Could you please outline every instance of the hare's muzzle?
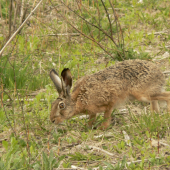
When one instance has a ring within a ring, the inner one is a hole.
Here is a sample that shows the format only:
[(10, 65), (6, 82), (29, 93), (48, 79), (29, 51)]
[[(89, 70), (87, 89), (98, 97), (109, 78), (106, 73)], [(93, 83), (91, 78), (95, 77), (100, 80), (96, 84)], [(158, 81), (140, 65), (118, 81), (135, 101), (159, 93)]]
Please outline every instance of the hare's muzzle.
[(61, 116), (53, 116), (55, 117), (50, 117), (51, 122), (57, 125), (62, 123), (64, 120)]
[(55, 123), (55, 119), (57, 119), (55, 117), (51, 115), (50, 118), (51, 122), (54, 123)]

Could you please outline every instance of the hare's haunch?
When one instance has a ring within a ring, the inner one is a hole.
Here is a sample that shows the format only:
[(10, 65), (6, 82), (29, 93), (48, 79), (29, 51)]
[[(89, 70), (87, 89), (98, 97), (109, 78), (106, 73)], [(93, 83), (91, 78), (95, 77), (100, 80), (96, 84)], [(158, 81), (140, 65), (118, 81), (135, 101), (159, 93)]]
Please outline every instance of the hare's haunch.
[(104, 112), (104, 118), (106, 121), (101, 125), (104, 130), (110, 125), (111, 115), (114, 108), (129, 99), (136, 99), (140, 101), (149, 102), (151, 103), (151, 110), (154, 111), (159, 112), (158, 100), (163, 100), (167, 101), (168, 111), (170, 111), (170, 92), (166, 92), (162, 89), (165, 83), (165, 79), (163, 74), (160, 70), (154, 63), (148, 61), (138, 60), (127, 60), (116, 64), (96, 73), (91, 75), (87, 75), (78, 80), (75, 85), (71, 94), (70, 91), (72, 84), (72, 78), (70, 70), (68, 68), (63, 70), (61, 74), (61, 79), (53, 68), (50, 72), (50, 76), (59, 94), (59, 96), (53, 104), (52, 107), (50, 118), (53, 123), (58, 124), (65, 120), (70, 118), (75, 115), (82, 113), (89, 114), (90, 118), (89, 122), (89, 126), (91, 126), (95, 120), (97, 113)]

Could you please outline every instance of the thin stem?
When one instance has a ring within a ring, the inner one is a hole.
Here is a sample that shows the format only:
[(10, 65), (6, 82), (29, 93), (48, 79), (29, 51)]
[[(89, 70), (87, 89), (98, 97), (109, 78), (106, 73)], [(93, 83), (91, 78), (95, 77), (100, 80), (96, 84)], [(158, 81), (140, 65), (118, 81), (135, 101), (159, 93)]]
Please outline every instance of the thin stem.
[(101, 0), (103, 6), (105, 10), (109, 23), (110, 27), (111, 37), (113, 40), (113, 36), (112, 25), (110, 19), (109, 14), (105, 5), (103, 1), (104, 0)]
[(8, 36), (10, 39), (11, 34), (12, 20), (12, 0), (10, 1), (9, 10), (9, 36)]

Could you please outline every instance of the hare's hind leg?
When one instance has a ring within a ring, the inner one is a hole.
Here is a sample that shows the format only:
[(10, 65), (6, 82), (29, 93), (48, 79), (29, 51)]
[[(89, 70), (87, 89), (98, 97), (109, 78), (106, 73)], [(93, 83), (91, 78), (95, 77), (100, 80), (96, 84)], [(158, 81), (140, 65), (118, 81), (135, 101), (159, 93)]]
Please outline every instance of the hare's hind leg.
[(151, 111), (155, 111), (155, 112), (159, 113), (159, 107), (158, 100), (155, 100), (150, 102), (151, 110)]
[(170, 114), (170, 92), (168, 91), (165, 92), (161, 92), (163, 93), (157, 94), (155, 95), (150, 97), (152, 101), (153, 100), (162, 100), (167, 102), (167, 109)]
[(150, 105), (151, 111), (154, 111), (158, 113), (159, 112), (159, 108), (158, 99), (153, 99), (149, 96), (147, 95), (149, 94), (144, 94), (136, 93), (132, 95), (139, 101), (146, 102), (150, 102)]

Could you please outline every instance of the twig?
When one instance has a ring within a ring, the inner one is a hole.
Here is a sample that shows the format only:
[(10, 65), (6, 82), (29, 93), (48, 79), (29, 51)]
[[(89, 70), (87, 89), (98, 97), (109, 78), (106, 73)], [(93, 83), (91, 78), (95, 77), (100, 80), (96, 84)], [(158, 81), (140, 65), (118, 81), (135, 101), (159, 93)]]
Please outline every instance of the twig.
[(1, 78), (1, 89), (2, 91), (0, 95), (1, 95), (1, 106), (3, 109), (3, 101), (2, 103), (3, 99), (3, 89), (2, 76)]
[(103, 6), (105, 10), (109, 23), (110, 27), (111, 37), (113, 40), (113, 35), (112, 26), (108, 12), (106, 7), (103, 1), (104, 0), (101, 0)]
[(95, 136), (94, 135), (94, 139), (97, 139), (103, 137), (108, 137), (106, 138), (110, 137), (113, 137), (113, 133), (109, 132), (108, 133), (102, 134)]
[(31, 12), (25, 20), (20, 26), (14, 33), (6, 43), (2, 49), (1, 48), (0, 55), (0, 59), (2, 56), (2, 54), (5, 49), (7, 46), (12, 40), (24, 25), (30, 17), (35, 11), (41, 3), (43, 0), (40, 0), (40, 1), (36, 6)]
[(42, 35), (38, 35), (38, 37), (47, 36), (80, 36), (80, 33), (65, 33), (61, 34), (52, 34)]
[(104, 50), (102, 51), (105, 51), (110, 57), (114, 58), (113, 55), (108, 52), (103, 46), (103, 45), (98, 42), (94, 39), (88, 36), (82, 32), (71, 23), (65, 16), (61, 15), (59, 10), (55, 7), (51, 0), (50, 1), (51, 3), (54, 8), (58, 13), (60, 16), (61, 17), (70, 25), (77, 31), (82, 35), (87, 38), (94, 42), (102, 49)]
[(161, 142), (158, 137), (158, 140), (152, 139), (151, 137), (152, 145), (156, 145), (154, 144), (159, 142), (160, 145), (161, 143), (161, 145), (170, 147), (170, 145), (167, 144), (162, 142), (162, 140)]
[(78, 14), (73, 10), (67, 6), (62, 2), (60, 3), (62, 3), (71, 11), (80, 18), (86, 23), (94, 27), (103, 32), (103, 34), (104, 34), (112, 40), (116, 47), (118, 47), (118, 46), (114, 40), (112, 36), (111, 36), (104, 30), (100, 27), (88, 21), (84, 18)]
[[(21, 101), (19, 102), (26, 101), (34, 101), (34, 98), (28, 99), (29, 98), (25, 99), (16, 99), (13, 101)], [(41, 99), (38, 101), (48, 101), (45, 99)], [(9, 98), (11, 99), (7, 99), (7, 102), (11, 101), (13, 99)]]
[[(139, 163), (143, 161), (141, 160), (137, 160), (135, 161), (127, 162), (128, 166), (129, 165), (132, 163)], [(144, 159), (144, 162), (149, 161), (149, 159)], [(160, 157), (156, 157), (155, 159), (160, 159)]]
[[(89, 146), (88, 144), (88, 148), (96, 150), (100, 152), (102, 152), (110, 156), (114, 156), (116, 155), (105, 150), (95, 146), (90, 146), (92, 145)], [(77, 145), (76, 148), (86, 148), (86, 147), (81, 145)]]
[(58, 149), (57, 153), (59, 156), (60, 148), (60, 138), (59, 136), (58, 143)]
[(131, 143), (130, 138), (126, 131), (122, 131), (123, 135), (124, 135), (124, 139), (127, 145), (131, 147), (132, 146)]
[[(79, 3), (78, 0), (76, 0), (77, 4), (78, 7), (82, 15), (82, 9), (81, 11), (82, 5), (82, 3)], [(90, 28), (88, 24), (86, 23), (88, 22), (85, 22), (89, 32), (91, 32)], [(68, 8), (68, 5), (63, 4), (70, 10), (73, 10), (70, 8)], [(81, 22), (81, 31), (82, 33), (82, 28), (83, 22)], [(87, 12), (93, 17), (88, 11), (84, 8), (86, 11)], [(89, 34), (92, 36), (92, 39), (93, 37), (92, 33)], [(75, 15), (76, 13), (72, 11)], [(79, 15), (78, 14), (78, 16), (79, 16)], [(82, 47), (82, 46), (81, 45), (81, 47)]]
[(163, 74), (169, 74), (170, 73), (170, 69), (169, 71), (164, 71)]
[(152, 35), (150, 34), (158, 35), (168, 33), (168, 31), (161, 31), (159, 32), (149, 33), (146, 35)]
[(16, 29), (16, 25), (17, 13), (19, 6), (17, 2), (15, 6), (15, 3), (13, 3), (14, 14), (13, 21), (13, 28), (14, 32)]
[[(124, 47), (124, 39), (122, 30), (119, 22), (117, 14), (113, 5), (111, 1), (109, 0), (109, 2), (111, 6), (115, 19), (116, 23), (116, 26), (118, 38), (119, 46), (121, 47), (123, 51), (124, 57), (123, 59), (122, 57), (121, 54), (119, 54), (123, 61), (124, 58), (127, 58), (126, 57)], [(120, 29), (121, 38), (122, 42), (120, 44), (119, 35), (119, 31)], [(120, 46), (123, 45), (123, 47)]]
[(20, 24), (22, 24), (22, 19), (24, 14), (23, 10), (24, 11), (23, 9), (24, 7), (24, 0), (22, 0), (21, 5), (20, 18)]
[(0, 94), (1, 96), (3, 93), (7, 93), (5, 94), (11, 99), (7, 99), (8, 101), (12, 101), (12, 99), (8, 93), (3, 89), (3, 84), (2, 87), (2, 92)]
[(12, 20), (12, 0), (10, 1), (9, 12), (9, 34), (8, 38), (10, 38), (11, 34)]
[(87, 169), (75, 166), (76, 165), (71, 165), (72, 170), (73, 169), (80, 170), (87, 170)]

